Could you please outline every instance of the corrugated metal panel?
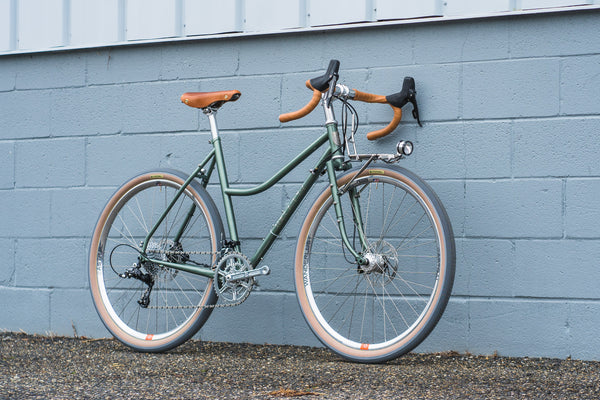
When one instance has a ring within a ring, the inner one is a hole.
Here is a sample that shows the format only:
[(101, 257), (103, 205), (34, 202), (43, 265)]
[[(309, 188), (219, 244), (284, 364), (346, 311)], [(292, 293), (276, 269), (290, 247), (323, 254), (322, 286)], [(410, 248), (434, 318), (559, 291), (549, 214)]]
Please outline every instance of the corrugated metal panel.
[(64, 45), (64, 17), (63, 0), (46, 0), (42, 1), (34, 0), (19, 0), (18, 5), (18, 49), (29, 49), (50, 48)]
[(113, 43), (119, 41), (119, 0), (105, 0), (101, 1), (93, 0), (75, 0), (71, 2), (70, 16), (71, 24), (70, 34), (70, 45), (84, 45)]
[(442, 0), (425, 0), (406, 2), (400, 2), (396, 0), (377, 0), (376, 11), (377, 20), (403, 19), (410, 18), (419, 18), (424, 17), (439, 16), (443, 15), (442, 8)]
[(184, 7), (184, 34), (188, 36), (228, 32), (238, 32), (242, 30), (242, 7), (241, 0), (221, 0), (208, 3), (196, 0), (185, 0)]
[(177, 0), (127, 0), (126, 15), (126, 40), (133, 40), (173, 37), (177, 36), (178, 28), (176, 22), (176, 12)]
[(304, 0), (289, 0), (285, 1), (277, 0), (245, 0), (245, 31), (253, 32), (258, 31), (270, 31), (304, 26), (304, 15), (305, 4)]
[(371, 21), (373, 18), (373, 2), (370, 0), (331, 0), (327, 1), (311, 0), (309, 8), (309, 20), (311, 26), (315, 26), (339, 24), (355, 22)]

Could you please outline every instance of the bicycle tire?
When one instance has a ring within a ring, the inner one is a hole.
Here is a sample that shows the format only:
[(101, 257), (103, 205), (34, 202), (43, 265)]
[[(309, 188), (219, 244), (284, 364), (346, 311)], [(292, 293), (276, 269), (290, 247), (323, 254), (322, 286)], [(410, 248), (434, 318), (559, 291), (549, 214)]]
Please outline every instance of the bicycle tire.
[[(297, 296), (304, 317), (313, 332), (323, 344), (344, 358), (355, 362), (376, 363), (387, 361), (411, 351), (429, 335), (442, 315), (450, 297), (455, 273), (455, 245), (450, 221), (442, 204), (432, 188), (415, 174), (397, 166), (375, 166), (366, 169), (355, 179), (358, 169), (352, 169), (338, 178), (338, 188), (344, 188), (340, 197), (348, 234), (355, 248), (372, 261), (366, 266), (360, 266), (342, 243), (329, 185), (320, 195), (310, 209), (302, 225), (296, 249), (294, 278)], [(353, 219), (351, 193), (357, 195), (361, 216), (360, 223)], [(358, 230), (361, 226), (367, 237), (365, 245), (361, 246)]]
[[(209, 317), (217, 300), (212, 279), (147, 262), (141, 262), (138, 258), (144, 239), (177, 190), (183, 186), (188, 175), (174, 170), (157, 170), (138, 175), (120, 187), (110, 199), (100, 215), (92, 237), (89, 258), (89, 280), (93, 302), (101, 320), (114, 337), (124, 344), (138, 351), (149, 352), (160, 352), (169, 350), (181, 344), (190, 338), (199, 330)], [(192, 181), (167, 215), (148, 243), (146, 254), (164, 261), (184, 262), (190, 264), (215, 265), (224, 235), (222, 222), (215, 204), (205, 189), (196, 181)], [(134, 272), (137, 268), (148, 279), (154, 280), (145, 308), (140, 302), (149, 285), (140, 279), (121, 276), (127, 271)], [(177, 244), (171, 239), (193, 208), (193, 212)]]

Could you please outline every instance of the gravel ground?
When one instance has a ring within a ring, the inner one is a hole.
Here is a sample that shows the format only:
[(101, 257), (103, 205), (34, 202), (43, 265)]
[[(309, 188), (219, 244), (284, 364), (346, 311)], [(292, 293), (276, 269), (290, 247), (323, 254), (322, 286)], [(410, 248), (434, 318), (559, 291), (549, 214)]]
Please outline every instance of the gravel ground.
[(47, 337), (0, 332), (0, 399), (278, 399), (287, 398), (310, 399), (551, 399), (600, 399), (600, 363), (569, 360), (491, 357), (478, 357), (453, 353), (429, 354), (410, 354), (382, 365), (364, 365), (345, 362), (325, 349), (303, 347), (217, 343), (190, 341), (171, 352), (160, 354), (145, 354), (133, 352), (114, 340), (92, 340), (81, 338)]

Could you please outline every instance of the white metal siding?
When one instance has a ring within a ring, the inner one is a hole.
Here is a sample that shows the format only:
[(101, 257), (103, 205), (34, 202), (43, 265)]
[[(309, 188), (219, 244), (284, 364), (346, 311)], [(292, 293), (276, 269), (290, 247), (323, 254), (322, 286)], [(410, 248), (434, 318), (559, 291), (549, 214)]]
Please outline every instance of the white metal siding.
[(594, 4), (594, 0), (521, 0), (521, 9), (528, 9), (545, 8), (556, 7), (569, 6)]
[(373, 19), (373, 9), (371, 0), (332, 0), (326, 1), (312, 0), (309, 7), (310, 25), (317, 26), (370, 21)]
[(377, 0), (376, 7), (376, 15), (379, 20), (401, 19), (439, 16), (443, 16), (442, 8), (443, 4), (443, 0), (426, 0), (406, 2), (402, 2), (395, 0)]
[(127, 0), (126, 15), (126, 36), (127, 40), (151, 39), (173, 37), (177, 36), (178, 25), (181, 21), (176, 21), (176, 12), (177, 0)]
[(101, 1), (93, 0), (71, 0), (70, 15), (71, 26), (70, 33), (70, 45), (76, 45), (104, 44), (117, 42), (119, 39), (119, 0), (105, 0)]
[(184, 34), (187, 36), (211, 34), (227, 32), (238, 32), (242, 30), (241, 11), (241, 0), (221, 0), (212, 2), (208, 7), (205, 2), (196, 0), (185, 0), (184, 7)]
[(483, 1), (479, 0), (446, 0), (445, 15), (449, 15), (453, 16), (458, 15), (465, 15), (465, 16), (477, 14), (494, 13), (511, 11), (514, 7), (514, 0), (487, 0)]
[(251, 34), (265, 32), (274, 32), (297, 28), (308, 29), (321, 26), (434, 17), (467, 18), (471, 16), (493, 15), (530, 10), (582, 6), (600, 5), (600, 0), (415, 0), (408, 1), (388, 0), (39, 0), (0, 0), (0, 53), (37, 51), (65, 47), (89, 47), (143, 40), (157, 40), (229, 33), (234, 32)]
[(0, 0), (0, 52), (8, 50), (11, 48), (11, 0)]
[(282, 29), (297, 28), (304, 25), (305, 2), (302, 0), (288, 0), (284, 1), (278, 0), (246, 0), (244, 9), (245, 13), (245, 31), (251, 32), (264, 31), (269, 31)]
[(18, 5), (18, 49), (28, 49), (49, 48), (61, 46), (65, 44), (63, 39), (64, 29), (64, 19), (63, 0), (19, 0)]

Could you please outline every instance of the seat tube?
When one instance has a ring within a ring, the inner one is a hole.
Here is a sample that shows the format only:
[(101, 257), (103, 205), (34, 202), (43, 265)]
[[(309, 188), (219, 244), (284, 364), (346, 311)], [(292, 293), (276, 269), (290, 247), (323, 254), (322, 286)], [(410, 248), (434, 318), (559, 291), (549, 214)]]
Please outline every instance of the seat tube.
[[(226, 191), (229, 187), (227, 172), (217, 125), (216, 120), (216, 111), (210, 110), (205, 112), (209, 120), (212, 138), (211, 141), (215, 151), (215, 157), (222, 195), (225, 212), (231, 241), (235, 242), (239, 242), (238, 234), (233, 206), (231, 196), (226, 193)], [(240, 246), (236, 245), (238, 251)]]

